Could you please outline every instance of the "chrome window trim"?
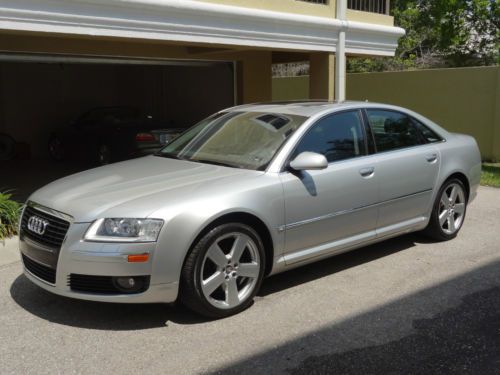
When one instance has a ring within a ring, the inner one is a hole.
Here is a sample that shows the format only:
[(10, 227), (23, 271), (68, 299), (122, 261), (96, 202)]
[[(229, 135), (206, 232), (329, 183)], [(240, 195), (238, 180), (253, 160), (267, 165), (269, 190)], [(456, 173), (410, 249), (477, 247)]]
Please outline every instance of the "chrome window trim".
[[(447, 142), (447, 137), (441, 131), (437, 130), (428, 122), (429, 120), (414, 112), (402, 110), (398, 107), (367, 102), (364, 104), (346, 104), (340, 107), (334, 109), (330, 108), (326, 109), (315, 114), (307, 119), (288, 140), (278, 152), (266, 170), (266, 172), (275, 173), (280, 173), (286, 170), (286, 164), (289, 157), (304, 134), (320, 119), (325, 116), (348, 110), (360, 110), (366, 112), (368, 110), (384, 110), (398, 112), (415, 119), (421, 122), (435, 132), (442, 138), (441, 142), (428, 143), (410, 146), (388, 151), (380, 151), (376, 150), (374, 153), (350, 159), (346, 159), (334, 162), (340, 162), (359, 159), (366, 156), (371, 156), (403, 151), (423, 146), (436, 145)], [(367, 126), (370, 126), (368, 122)], [(367, 135), (365, 130), (366, 137)]]

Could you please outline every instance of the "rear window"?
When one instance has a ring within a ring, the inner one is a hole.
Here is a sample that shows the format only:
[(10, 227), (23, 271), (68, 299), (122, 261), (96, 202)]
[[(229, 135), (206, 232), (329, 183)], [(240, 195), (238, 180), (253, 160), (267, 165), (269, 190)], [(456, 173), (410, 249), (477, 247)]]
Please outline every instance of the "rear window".
[(427, 142), (430, 143), (440, 142), (443, 141), (443, 138), (439, 136), (439, 135), (416, 119), (412, 118), (412, 120), (415, 126), (422, 135)]
[(374, 136), (377, 149), (378, 152), (389, 151), (413, 146), (425, 143), (408, 115), (399, 112), (386, 110), (372, 110), (370, 109), (365, 112), (367, 112), (369, 123)]

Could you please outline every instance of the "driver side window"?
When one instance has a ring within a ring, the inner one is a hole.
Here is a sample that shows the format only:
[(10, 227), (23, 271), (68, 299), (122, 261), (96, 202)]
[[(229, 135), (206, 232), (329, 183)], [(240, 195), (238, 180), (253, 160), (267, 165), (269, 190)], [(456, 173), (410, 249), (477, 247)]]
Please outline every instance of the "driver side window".
[(314, 152), (322, 154), (326, 157), (328, 162), (332, 162), (356, 157), (366, 155), (365, 138), (360, 112), (356, 111), (349, 111), (331, 115), (320, 120), (315, 124), (309, 130), (299, 143), (293, 155), (294, 158), (301, 153), (307, 151)]

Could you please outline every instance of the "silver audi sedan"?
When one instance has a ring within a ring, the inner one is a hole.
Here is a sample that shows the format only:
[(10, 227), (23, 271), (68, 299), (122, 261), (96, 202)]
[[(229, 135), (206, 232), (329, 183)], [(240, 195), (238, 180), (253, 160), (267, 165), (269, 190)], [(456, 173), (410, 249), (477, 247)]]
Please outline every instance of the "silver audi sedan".
[(419, 114), (399, 107), (361, 102), (291, 102), (239, 106), (221, 111), (191, 128), (154, 155), (93, 169), (58, 180), (35, 192), (25, 205), (20, 226), (20, 248), (26, 276), (41, 288), (63, 296), (96, 301), (131, 303), (181, 302), (200, 314), (216, 318), (238, 313), (250, 305), (264, 277), (409, 232), (420, 231), (437, 240), (449, 240), (456, 236), (464, 222), (467, 204), (475, 197), (480, 178), (480, 153), (473, 137), (449, 132)]

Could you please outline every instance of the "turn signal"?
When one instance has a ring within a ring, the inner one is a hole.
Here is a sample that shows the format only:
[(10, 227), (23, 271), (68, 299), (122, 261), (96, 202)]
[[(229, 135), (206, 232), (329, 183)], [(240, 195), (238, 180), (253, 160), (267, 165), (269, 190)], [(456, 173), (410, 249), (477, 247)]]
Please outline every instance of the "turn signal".
[(147, 262), (149, 258), (149, 254), (145, 253), (143, 254), (138, 254), (128, 255), (128, 262), (134, 263)]

